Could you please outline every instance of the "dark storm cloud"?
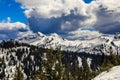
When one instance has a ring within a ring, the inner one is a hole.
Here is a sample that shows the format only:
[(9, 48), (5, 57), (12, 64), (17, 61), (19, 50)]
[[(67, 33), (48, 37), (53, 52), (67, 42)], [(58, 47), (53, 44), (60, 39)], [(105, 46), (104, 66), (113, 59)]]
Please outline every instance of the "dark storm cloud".
[(100, 32), (114, 34), (112, 33), (120, 32), (120, 13), (118, 12), (115, 11), (117, 10), (109, 10), (109, 8), (102, 5), (101, 6), (100, 4), (99, 9), (97, 12), (96, 17), (97, 15), (97, 20), (94, 26), (96, 29), (100, 31)]
[[(56, 18), (49, 18), (51, 19), (45, 18), (41, 18), (31, 17), (27, 20), (29, 20), (29, 23), (30, 29), (34, 31), (35, 32), (41, 31), (42, 33), (46, 33), (47, 34), (56, 32), (57, 33), (65, 33), (70, 31), (77, 30), (79, 27), (79, 21), (83, 21), (86, 20), (87, 17), (83, 16), (76, 15), (71, 12), (71, 14), (66, 16), (63, 15), (63, 16)], [(65, 28), (63, 29), (61, 28), (62, 24), (63, 24), (67, 21), (71, 23), (71, 24), (67, 26), (66, 24), (66, 26), (64, 25), (63, 27), (66, 27), (73, 26), (69, 28)]]

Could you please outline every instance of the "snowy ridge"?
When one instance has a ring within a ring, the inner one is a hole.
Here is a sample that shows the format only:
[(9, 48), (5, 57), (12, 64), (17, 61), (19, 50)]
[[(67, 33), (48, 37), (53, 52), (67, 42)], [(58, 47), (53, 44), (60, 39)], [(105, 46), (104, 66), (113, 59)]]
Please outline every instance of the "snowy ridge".
[[(80, 52), (84, 52), (92, 54), (97, 54), (101, 53), (100, 50), (103, 50), (101, 51), (106, 52), (109, 48), (111, 45), (116, 53), (119, 49), (120, 52), (120, 39), (118, 39), (118, 36), (117, 38), (115, 37), (116, 35), (113, 35), (102, 34), (95, 31), (90, 31), (84, 30), (79, 32), (80, 34), (80, 36), (84, 37), (82, 38), (83, 39), (79, 38), (75, 40), (70, 40), (60, 37), (58, 34), (54, 33), (50, 34), (52, 35), (45, 35), (39, 32), (35, 33), (34, 34), (25, 36), (21, 38), (16, 39), (21, 42), (30, 43), (31, 45), (40, 46), (38, 47), (48, 48), (52, 47), (54, 49), (61, 48), (63, 50), (67, 51)], [(90, 34), (88, 39), (88, 37), (85, 36), (89, 34)], [(85, 33), (83, 36), (82, 33)], [(119, 35), (117, 33), (117, 35), (117, 36)], [(96, 33), (96, 37), (95, 35)]]

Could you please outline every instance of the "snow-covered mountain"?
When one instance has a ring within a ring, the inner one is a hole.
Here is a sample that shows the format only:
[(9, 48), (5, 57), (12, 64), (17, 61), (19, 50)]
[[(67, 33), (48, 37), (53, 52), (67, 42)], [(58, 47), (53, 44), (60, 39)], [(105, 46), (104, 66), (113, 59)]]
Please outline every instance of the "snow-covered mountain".
[[(16, 70), (16, 68), (19, 64), (20, 62), (21, 66), (21, 70), (24, 75), (25, 79), (28, 80), (32, 79), (34, 77), (34, 73), (40, 69), (41, 61), (41, 56), (45, 53), (47, 53), (48, 48), (53, 47), (53, 49), (61, 48), (63, 51), (64, 49), (63, 53), (64, 55), (63, 62), (70, 65), (72, 63), (76, 60), (78, 61), (80, 68), (82, 65), (82, 61), (84, 57), (87, 59), (87, 62), (90, 68), (96, 67), (97, 70), (99, 68), (101, 64), (102, 58), (101, 54), (103, 53), (107, 55), (109, 55), (110, 49), (111, 46), (114, 52), (113, 53), (119, 54), (120, 52), (120, 36), (118, 32), (116, 35), (110, 35), (98, 33), (99, 32), (90, 31), (84, 30), (86, 31), (76, 32), (80, 35), (79, 37), (78, 35), (76, 40), (71, 39), (73, 40), (66, 39), (62, 37), (55, 33), (49, 35), (45, 35), (40, 32), (25, 35), (22, 37), (17, 38), (16, 41), (12, 40), (13, 41), (4, 41), (1, 43), (0, 44), (0, 79), (3, 80), (12, 80), (15, 74)], [(99, 79), (99, 76), (94, 79), (96, 80), (104, 79), (102, 77)], [(109, 71), (114, 71), (118, 70), (118, 68), (114, 68), (117, 70), (111, 70)], [(105, 72), (106, 74), (104, 75), (110, 74), (106, 72)], [(72, 51), (73, 52), (68, 52), (68, 51)], [(105, 77), (106, 79), (104, 80), (108, 79)], [(80, 37), (82, 36), (83, 38)], [(29, 44), (24, 44), (27, 43)], [(117, 74), (116, 72), (115, 74)], [(87, 36), (88, 35), (90, 36)], [(32, 45), (29, 45), (30, 44)], [(64, 52), (65, 51), (67, 52)], [(114, 74), (113, 75), (114, 77)]]
[[(23, 37), (16, 39), (17, 40), (21, 42), (28, 43), (32, 44), (30, 45), (40, 46), (38, 47), (48, 48), (52, 47), (54, 49), (61, 48), (63, 50), (67, 51), (80, 52), (84, 52), (93, 54), (97, 54), (102, 53), (99, 51), (103, 50), (101, 51), (105, 53), (106, 53), (110, 46), (112, 47), (115, 52), (118, 52), (120, 47), (119, 48), (120, 44), (119, 34), (113, 35), (111, 35), (99, 33), (96, 31), (95, 31), (82, 30), (78, 32), (74, 32), (75, 35), (75, 33), (77, 34), (77, 38), (76, 40), (72, 40), (66, 39), (62, 37), (55, 33), (53, 33), (50, 35), (45, 35), (40, 32), (34, 33), (30, 35), (27, 35)], [(70, 39), (71, 34), (69, 37)], [(72, 34), (74, 33), (69, 33)], [(79, 37), (78, 35), (79, 33)]]

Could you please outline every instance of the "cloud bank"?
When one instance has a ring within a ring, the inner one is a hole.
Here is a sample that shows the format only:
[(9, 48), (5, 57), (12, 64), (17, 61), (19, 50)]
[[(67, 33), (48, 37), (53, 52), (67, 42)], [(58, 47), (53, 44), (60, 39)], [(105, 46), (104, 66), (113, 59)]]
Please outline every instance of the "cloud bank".
[(27, 25), (23, 23), (19, 22), (16, 22), (12, 23), (10, 18), (8, 16), (7, 20), (2, 20), (4, 21), (0, 22), (0, 40), (11, 39), (21, 36), (26, 33), (29, 32), (29, 29)]
[(120, 31), (120, 4), (119, 6), (120, 0), (100, 0), (92, 1), (91, 3), (87, 4), (82, 0), (16, 0), (16, 2), (18, 2), (22, 4), (22, 8), (26, 9), (25, 10), (25, 12), (24, 12), (27, 17), (29, 21), (30, 29), (34, 31), (35, 32), (40, 31), (44, 33), (49, 33), (53, 32), (60, 33), (66, 33), (77, 30), (82, 27), (93, 27), (97, 30), (101, 32), (108, 33), (114, 33)]
[[(82, 37), (78, 35), (82, 32), (81, 31), (80, 28), (87, 27), (89, 28), (92, 27), (101, 32), (106, 33), (113, 33), (120, 32), (120, 4), (119, 6), (120, 0), (97, 0), (90, 2), (92, 3), (87, 4), (82, 0), (16, 0), (16, 2), (18, 2), (22, 4), (21, 8), (25, 9), (24, 13), (28, 19), (29, 25), (19, 22), (11, 22), (11, 20), (8, 16), (8, 19), (0, 22), (0, 40), (14, 38), (21, 36), (28, 33), (37, 32), (39, 31), (46, 34), (53, 33), (55, 33), (54, 32), (59, 34), (64, 35), (69, 38), (77, 38)], [(90, 35), (92, 35), (91, 33)]]
[(95, 22), (93, 21), (96, 21), (94, 17), (96, 17), (90, 13), (86, 9), (88, 5), (86, 4), (81, 0), (33, 0), (35, 1), (27, 0), (16, 0), (16, 1), (21, 3), (22, 4), (22, 8), (26, 9), (25, 12), (25, 13), (28, 18), (31, 31), (32, 29), (35, 32), (40, 31), (44, 33), (52, 33), (50, 32), (65, 33), (71, 31), (76, 30), (81, 27), (83, 27), (89, 25), (93, 25), (91, 24)]
[(94, 4), (98, 3), (96, 4), (98, 4), (97, 7), (98, 5), (96, 13), (97, 18), (97, 22), (95, 23), (94, 27), (98, 30), (105, 33), (111, 33), (120, 32), (120, 5), (119, 4), (120, 0), (115, 0), (117, 1), (111, 0), (97, 0)]

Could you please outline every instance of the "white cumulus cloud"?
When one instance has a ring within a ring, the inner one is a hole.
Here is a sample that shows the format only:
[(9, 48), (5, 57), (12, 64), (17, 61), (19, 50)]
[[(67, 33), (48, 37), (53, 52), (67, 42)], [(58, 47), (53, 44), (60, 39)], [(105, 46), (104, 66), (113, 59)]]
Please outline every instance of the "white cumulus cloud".
[(25, 24), (20, 22), (11, 22), (11, 20), (8, 16), (7, 20), (2, 20), (4, 21), (0, 22), (0, 40), (6, 39), (15, 38), (22, 35), (21, 34), (21, 33), (25, 33), (29, 31), (29, 27)]
[(78, 30), (69, 32), (67, 38), (68, 39), (76, 40), (75, 39), (77, 40), (78, 39), (91, 39), (101, 36), (102, 34), (97, 31), (84, 30), (80, 29)]
[[(36, 16), (38, 16), (42, 18), (46, 18), (57, 17), (61, 17), (64, 13), (64, 15), (68, 15), (72, 12), (70, 11), (75, 9), (75, 8), (79, 10), (75, 13), (78, 14), (86, 15), (85, 8), (86, 7), (84, 2), (81, 0), (15, 0), (18, 2), (22, 3), (22, 8), (25, 8), (26, 9), (25, 13), (27, 17)], [(83, 13), (78, 13), (81, 12)]]
[(12, 23), (6, 22), (8, 23), (4, 22), (1, 22), (0, 25), (0, 30), (12, 30), (23, 29), (21, 28), (26, 29), (27, 29), (27, 27), (24, 23), (18, 22)]
[[(82, 27), (93, 27), (102, 32), (107, 33), (112, 33), (120, 31), (120, 4), (119, 6), (120, 0), (95, 0), (88, 4), (84, 3), (84, 1), (82, 0), (16, 0), (16, 2), (18, 2), (22, 4), (22, 8), (26, 9), (25, 10), (25, 13), (28, 19), (30, 25), (30, 29), (34, 31), (34, 32), (38, 31), (45, 32), (59, 32), (63, 33), (66, 31), (70, 32), (71, 31), (77, 30)], [(53, 30), (50, 30), (51, 29)]]

